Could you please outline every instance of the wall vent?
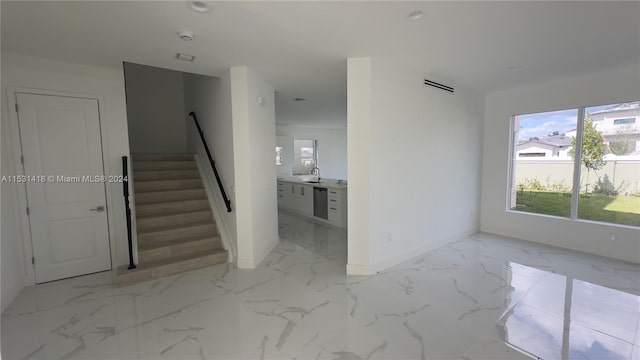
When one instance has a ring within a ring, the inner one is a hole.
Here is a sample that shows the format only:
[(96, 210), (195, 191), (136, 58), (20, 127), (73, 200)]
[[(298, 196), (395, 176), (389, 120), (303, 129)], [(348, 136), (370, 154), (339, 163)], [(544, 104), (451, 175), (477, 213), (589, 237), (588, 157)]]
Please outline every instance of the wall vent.
[(182, 53), (176, 53), (176, 59), (189, 62), (194, 62), (195, 58), (195, 56)]
[(426, 78), (424, 78), (424, 85), (429, 86), (442, 90), (452, 93), (454, 93), (454, 88), (428, 79)]

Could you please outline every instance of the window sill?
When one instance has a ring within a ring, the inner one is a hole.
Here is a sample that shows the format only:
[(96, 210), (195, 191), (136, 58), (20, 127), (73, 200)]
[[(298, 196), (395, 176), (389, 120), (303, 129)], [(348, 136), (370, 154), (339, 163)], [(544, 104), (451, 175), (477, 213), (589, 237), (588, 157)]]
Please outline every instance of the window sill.
[(611, 226), (613, 227), (632, 230), (640, 230), (640, 227), (636, 226), (620, 224), (599, 221), (582, 219), (575, 219), (568, 217), (564, 217), (560, 216), (537, 213), (527, 212), (509, 209), (505, 209), (507, 213), (522, 215), (530, 216), (534, 216), (556, 220), (563, 220), (573, 222), (590, 224), (597, 225)]

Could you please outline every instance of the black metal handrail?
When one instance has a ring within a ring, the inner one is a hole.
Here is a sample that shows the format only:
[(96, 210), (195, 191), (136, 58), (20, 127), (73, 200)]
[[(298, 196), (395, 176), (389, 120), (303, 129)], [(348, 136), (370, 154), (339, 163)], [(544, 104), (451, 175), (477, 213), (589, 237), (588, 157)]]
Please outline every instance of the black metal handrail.
[(123, 180), (123, 192), (125, 204), (125, 209), (127, 228), (128, 243), (129, 259), (129, 264), (128, 269), (135, 269), (136, 265), (134, 264), (133, 253), (133, 248), (131, 222), (131, 213), (129, 197), (128, 165), (128, 156), (122, 156)]
[(231, 203), (225, 191), (220, 177), (216, 167), (215, 162), (213, 158), (203, 133), (196, 116), (195, 112), (190, 112), (188, 115), (192, 117), (207, 155), (214, 174), (219, 188), (227, 209), (227, 212), (232, 212)]

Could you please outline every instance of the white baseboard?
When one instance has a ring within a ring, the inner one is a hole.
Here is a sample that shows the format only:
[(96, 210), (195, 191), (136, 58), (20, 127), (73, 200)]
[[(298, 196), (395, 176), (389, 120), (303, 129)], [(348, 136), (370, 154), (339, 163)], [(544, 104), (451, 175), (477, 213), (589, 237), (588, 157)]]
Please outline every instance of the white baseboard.
[(360, 264), (347, 264), (346, 271), (347, 275), (367, 276), (372, 275), (404, 262), (408, 260), (419, 256), (427, 252), (446, 245), (453, 242), (460, 240), (478, 232), (478, 229), (474, 228), (445, 238), (438, 241), (427, 246), (416, 248), (405, 252), (399, 255), (375, 264), (366, 265)]
[(376, 273), (371, 271), (371, 266), (367, 265), (365, 265), (347, 264), (346, 271), (347, 275), (365, 276), (370, 275), (374, 273)]
[(12, 303), (24, 288), (25, 287), (20, 284), (18, 285), (20, 286), (9, 289), (4, 288), (2, 289), (2, 293), (0, 297), (0, 312), (4, 312), (8, 306)]
[(266, 257), (278, 244), (280, 239), (277, 236), (262, 252), (253, 258), (245, 258), (237, 257), (237, 267), (243, 269), (255, 269)]

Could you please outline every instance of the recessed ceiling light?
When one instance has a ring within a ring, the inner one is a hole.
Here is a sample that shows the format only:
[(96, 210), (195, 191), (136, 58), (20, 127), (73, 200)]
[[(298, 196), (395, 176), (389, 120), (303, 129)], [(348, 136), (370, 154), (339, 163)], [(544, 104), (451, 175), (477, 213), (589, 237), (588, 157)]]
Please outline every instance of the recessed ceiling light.
[(189, 8), (190, 8), (195, 11), (200, 13), (204, 13), (209, 11), (209, 7), (208, 6), (205, 2), (201, 1), (189, 1), (188, 4)]
[(297, 97), (292, 99), (295, 101), (298, 102), (306, 101), (305, 100), (304, 98)]
[(179, 38), (185, 41), (190, 41), (194, 39), (195, 37), (195, 36), (192, 32), (188, 31), (179, 31), (178, 34)]
[(411, 11), (413, 12), (409, 13), (408, 18), (413, 21), (418, 20), (424, 17), (424, 12), (422, 11), (416, 10), (418, 11)]

